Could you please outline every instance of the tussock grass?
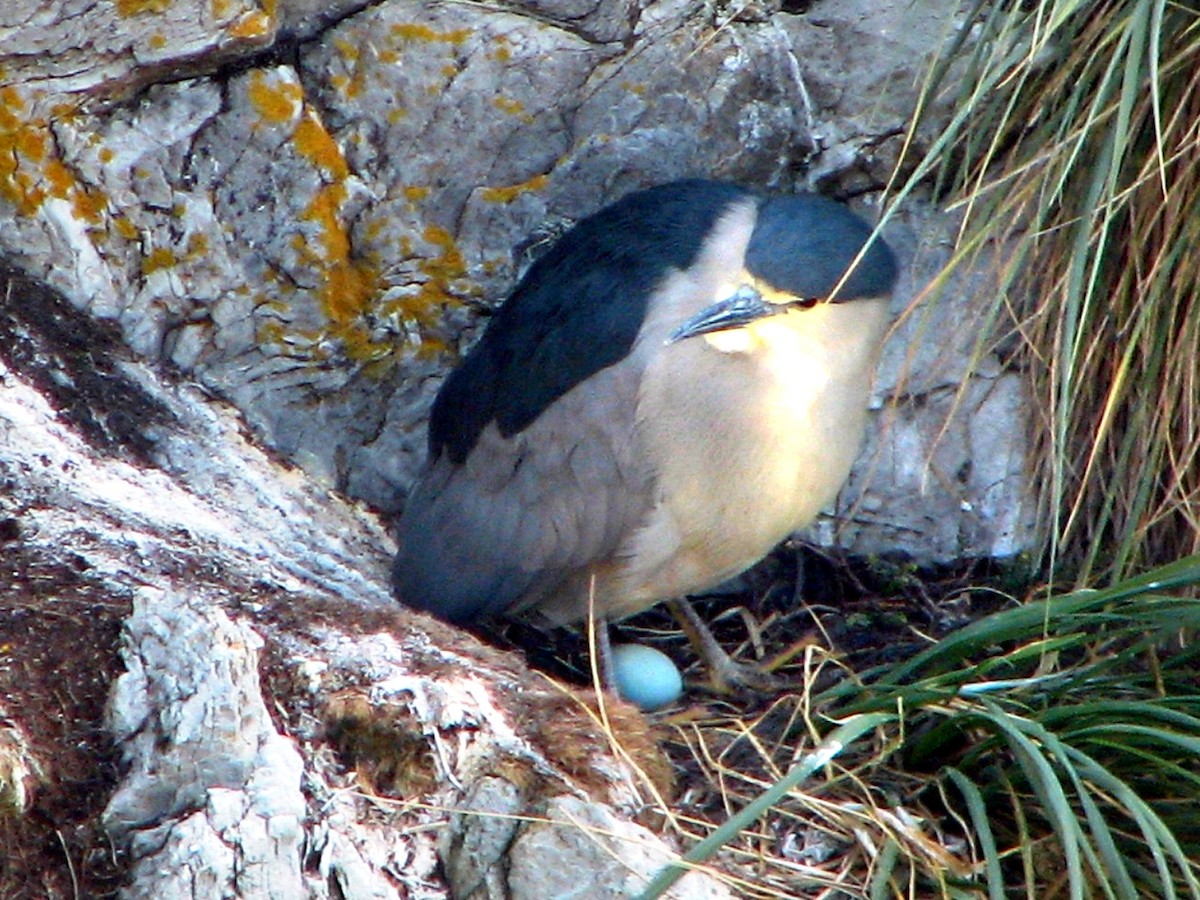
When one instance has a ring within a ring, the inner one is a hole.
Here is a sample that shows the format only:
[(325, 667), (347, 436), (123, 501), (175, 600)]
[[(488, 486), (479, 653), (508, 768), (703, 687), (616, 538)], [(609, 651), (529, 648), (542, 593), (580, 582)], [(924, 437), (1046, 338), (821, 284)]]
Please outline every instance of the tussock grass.
[(720, 853), (723, 865), (745, 873), (746, 897), (1200, 898), (1200, 592), (1200, 183), (1200, 7), (1180, 0), (1036, 0), (1024, 3), (977, 3), (957, 43), (931, 74), (921, 110), (953, 96), (950, 121), (927, 146), (916, 146), (917, 125), (891, 192), (894, 200), (928, 189), (963, 218), (954, 265), (993, 264), (998, 288), (978, 349), (1005, 348), (1005, 358), (1030, 372), (1037, 419), (1032, 426), (1044, 538), (1040, 567), (1054, 586), (1031, 600), (973, 622), (903, 662), (856, 673), (844, 670), (835, 688), (822, 676), (842, 662), (815, 646), (804, 659), (802, 686), (759, 715), (679, 725), (678, 739), (708, 778), (710, 801), (729, 816), (646, 889), (645, 898), (660, 896), (685, 867)]
[(821, 688), (824, 670), (841, 666), (829, 653), (813, 646), (803, 662), (801, 686), (750, 718), (733, 715), (677, 724), (677, 741), (689, 749), (708, 782), (709, 801), (729, 816), (718, 828), (689, 817), (689, 833), (704, 835), (674, 868), (665, 869), (642, 896), (659, 897), (682, 872), (720, 852), (723, 870), (738, 874), (747, 897), (1030, 897), (1200, 898), (1200, 658), (1200, 599), (1182, 599), (1176, 592), (1200, 584), (1200, 555), (1101, 590), (1083, 590), (1005, 609), (962, 628), (899, 665), (882, 665)]
[(918, 168), (934, 173), (943, 196), (964, 213), (961, 247), (1002, 249), (994, 320), (1004, 324), (991, 338), (1020, 337), (1019, 361), (1032, 375), (1039, 418), (1034, 427), (1047, 558), (1052, 570), (1082, 585), (1124, 576), (1200, 550), (1200, 309), (1200, 255), (1194, 251), (1200, 238), (1200, 8), (1166, 0), (1044, 1), (1035, 4), (997, 5), (980, 15), (972, 46), (963, 48), (936, 89), (954, 84), (958, 114)]

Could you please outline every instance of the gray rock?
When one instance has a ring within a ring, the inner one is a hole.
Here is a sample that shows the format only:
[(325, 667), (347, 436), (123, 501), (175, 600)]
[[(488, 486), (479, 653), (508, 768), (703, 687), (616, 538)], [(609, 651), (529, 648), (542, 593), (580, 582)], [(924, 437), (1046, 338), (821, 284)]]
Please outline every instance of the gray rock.
[[(862, 193), (867, 210), (893, 170), (924, 68), (959, 26), (957, 3), (868, 4), (858, 0), (825, 0), (802, 15), (785, 14), (776, 4), (703, 6), (678, 0), (533, 0), (501, 9), (487, 5), (280, 1), (272, 15), (236, 0), (218, 5), (135, 0), (79, 7), (62, 1), (6, 8), (0, 58), (12, 82), (3, 99), (17, 166), (0, 190), (0, 253), (65, 293), (81, 310), (119, 323), (126, 343), (147, 362), (167, 361), (237, 405), (257, 436), (322, 483), (389, 513), (398, 509), (424, 455), (424, 417), (444, 370), (478, 333), (478, 308), (498, 303), (513, 284), (535, 234), (582, 217), (627, 190), (684, 175), (711, 174), (781, 191), (805, 186)], [(1006, 372), (1002, 359), (927, 340), (929, 315), (939, 335), (973, 335), (989, 276), (983, 270), (957, 279), (902, 325), (885, 359), (878, 402), (891, 407), (867, 452), (877, 453), (869, 493), (859, 504), (866, 463), (838, 508), (855, 512), (834, 531), (827, 523), (813, 533), (864, 553), (907, 552), (924, 561), (1018, 552), (1032, 541), (1021, 374)], [(912, 200), (888, 233), (912, 266), (896, 310), (922, 291), (945, 259), (953, 220)], [(284, 39), (303, 39), (289, 63), (227, 64)], [(960, 403), (943, 402), (940, 392), (957, 390), (969, 372), (996, 387), (964, 386)], [(940, 120), (936, 106), (914, 139), (927, 142)], [(963, 425), (988, 397), (988, 427)], [(107, 102), (83, 102), (86, 90)]]

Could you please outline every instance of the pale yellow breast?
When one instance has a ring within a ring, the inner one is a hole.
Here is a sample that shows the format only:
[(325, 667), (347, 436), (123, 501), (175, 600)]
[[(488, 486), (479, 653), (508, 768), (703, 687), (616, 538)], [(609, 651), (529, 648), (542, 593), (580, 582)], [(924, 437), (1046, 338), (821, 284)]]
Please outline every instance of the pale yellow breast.
[(638, 406), (643, 445), (658, 475), (658, 503), (643, 526), (622, 548), (614, 593), (625, 595), (620, 604), (631, 611), (662, 597), (680, 595), (706, 588), (751, 566), (787, 535), (806, 525), (836, 496), (860, 447), (877, 349), (888, 319), (885, 300), (858, 300), (840, 304), (823, 304), (756, 322), (749, 328), (682, 342), (657, 355), (645, 373)]

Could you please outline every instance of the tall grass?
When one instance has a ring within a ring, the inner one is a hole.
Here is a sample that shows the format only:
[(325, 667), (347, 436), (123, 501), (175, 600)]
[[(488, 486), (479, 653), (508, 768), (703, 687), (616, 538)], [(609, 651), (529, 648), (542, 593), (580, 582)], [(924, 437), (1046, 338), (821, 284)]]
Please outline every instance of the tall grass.
[[(801, 723), (786, 736), (759, 734), (760, 722), (734, 721), (722, 738), (695, 750), (736, 812), (729, 822), (656, 879), (643, 897), (659, 896), (687, 868), (722, 848), (728, 860), (755, 858), (764, 896), (792, 896), (799, 863), (766, 856), (761, 848), (787, 829), (827, 834), (839, 854), (802, 896), (1052, 898), (1200, 897), (1200, 599), (1200, 352), (1200, 5), (1182, 0), (980, 0), (931, 78), (919, 110), (946, 108), (938, 100), (953, 96), (948, 123), (926, 147), (916, 146), (917, 122), (894, 197), (932, 186), (939, 200), (963, 214), (956, 264), (996, 264), (995, 330), (982, 337), (1029, 371), (1033, 393), (1035, 454), (1047, 574), (1070, 590), (981, 619), (898, 665), (845, 676), (836, 688), (818, 691), (815, 678), (784, 719)], [(753, 766), (733, 768), (731, 747), (752, 748)], [(787, 772), (762, 794), (763, 773)]]
[(935, 171), (940, 190), (965, 215), (961, 245), (1001, 251), (997, 309), (1021, 340), (1019, 362), (1029, 367), (1035, 390), (1037, 461), (1049, 564), (1082, 584), (1115, 578), (1200, 549), (1200, 308), (1200, 252), (1200, 11), (1195, 4), (1157, 0), (1043, 0), (1037, 3), (999, 4), (978, 11), (977, 39), (944, 68), (938, 90), (954, 84), (957, 114), (921, 168)]
[[(733, 814), (651, 882), (642, 898), (660, 897), (685, 871), (720, 851), (727, 867), (754, 872), (740, 879), (761, 897), (1056, 898), (1200, 898), (1200, 643), (1200, 599), (1181, 599), (1175, 592), (1200, 584), (1200, 556), (1193, 556), (1102, 590), (1081, 590), (1005, 610), (976, 621), (903, 663), (852, 675), (821, 691), (812, 677), (800, 696), (781, 697), (767, 713), (750, 722), (731, 720), (723, 734), (682, 727)], [(831, 854), (818, 868), (780, 850), (780, 834), (824, 835)]]

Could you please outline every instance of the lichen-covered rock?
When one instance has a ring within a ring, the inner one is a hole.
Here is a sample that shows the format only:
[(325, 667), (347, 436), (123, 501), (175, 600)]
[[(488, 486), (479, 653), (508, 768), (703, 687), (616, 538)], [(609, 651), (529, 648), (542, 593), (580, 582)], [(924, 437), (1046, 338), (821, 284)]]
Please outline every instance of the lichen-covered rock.
[[(959, 26), (955, 3), (869, 5), (857, 0), (826, 0), (798, 16), (771, 4), (699, 6), (671, 0), (541, 0), (513, 5), (283, 2), (269, 6), (126, 0), (81, 11), (91, 30), (71, 26), (69, 3), (13, 7), (0, 47), (10, 82), (0, 97), (0, 252), (92, 314), (119, 323), (126, 343), (147, 361), (167, 361), (236, 404), (258, 436), (319, 480), (390, 513), (398, 508), (424, 456), (424, 419), (441, 374), (476, 333), (477, 309), (500, 300), (543, 240), (627, 190), (685, 175), (720, 176), (771, 189), (820, 186), (873, 195), (884, 185), (897, 159), (924, 68)], [(862, 552), (906, 551), (928, 561), (1018, 550), (1030, 541), (1027, 515), (1006, 509), (1006, 524), (987, 522), (981, 490), (1009, 501), (1027, 492), (1019, 462), (1022, 407), (1005, 401), (989, 411), (1018, 410), (996, 446), (907, 409), (902, 416), (947, 458), (971, 462), (980, 475), (960, 490), (934, 477), (898, 427), (880, 437), (897, 491), (875, 479), (867, 502), (840, 532), (845, 543)], [(910, 202), (909, 222), (889, 229), (889, 238), (913, 251), (946, 235), (946, 225)], [(974, 284), (939, 305), (939, 330), (969, 334)], [(302, 36), (292, 56), (233, 68), (227, 61)], [(963, 369), (920, 351), (908, 377), (921, 381)], [(999, 467), (1019, 484), (980, 487)], [(898, 310), (926, 284), (907, 279)], [(926, 275), (934, 269), (902, 251)], [(914, 504), (913, 482), (927, 486)], [(150, 83), (136, 98), (126, 88)]]
[[(530, 673), (515, 657), (393, 603), (386, 585), (389, 540), (374, 517), (331, 494), (241, 438), (235, 415), (198, 390), (164, 381), (113, 340), (111, 326), (86, 335), (89, 318), (19, 277), (0, 289), (0, 484), (0, 588), (14, 605), (4, 609), (0, 687), (6, 701), (0, 729), (0, 814), (20, 816), (72, 766), (80, 788), (61, 798), (53, 813), (70, 822), (88, 802), (104, 807), (103, 820), (57, 831), (90, 892), (97, 859), (118, 861), (128, 897), (446, 897), (438, 863), (487, 883), (505, 884), (506, 849), (522, 832), (476, 831), (485, 807), (502, 805), (520, 821), (543, 816), (550, 799), (564, 793), (604, 807), (594, 815), (629, 822), (669, 780), (669, 768), (639, 712), (611, 701), (607, 717), (637, 769), (613, 753), (612, 736), (596, 723), (592, 691), (568, 691)], [(14, 871), (38, 872), (33, 840), (17, 841), (0, 876), (0, 892), (9, 895)], [(36, 619), (37, 641), (27, 650), (31, 627), (17, 637), (10, 624), (24, 614)], [(102, 727), (115, 749), (113, 760), (95, 749)], [(54, 850), (61, 884), (69, 884), (65, 854)], [(671, 857), (667, 842), (650, 835), (657, 859)], [(456, 831), (442, 827), (453, 809), (465, 810)], [(91, 340), (87, 354), (73, 352), (82, 332)], [(108, 689), (108, 706), (83, 701)], [(504, 887), (513, 900), (541, 898)], [(136, 409), (140, 414), (122, 421), (116, 411)]]

